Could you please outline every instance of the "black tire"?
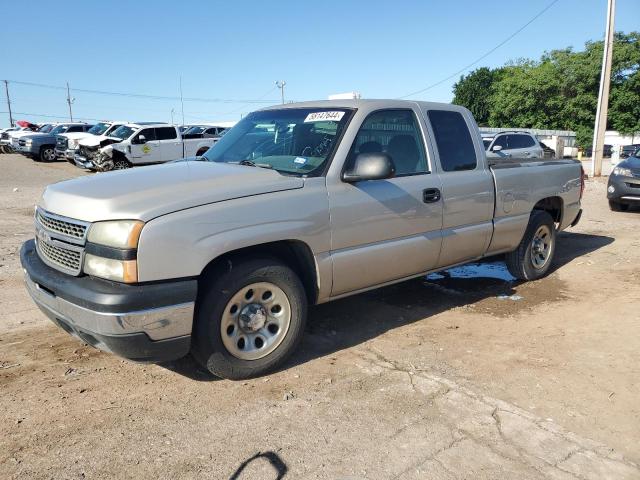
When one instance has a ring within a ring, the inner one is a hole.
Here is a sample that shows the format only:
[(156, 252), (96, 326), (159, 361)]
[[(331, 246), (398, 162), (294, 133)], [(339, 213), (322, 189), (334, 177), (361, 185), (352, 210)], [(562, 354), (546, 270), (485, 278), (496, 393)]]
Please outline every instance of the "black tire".
[(612, 211), (619, 212), (624, 212), (628, 210), (629, 206), (628, 204), (625, 204), (617, 202), (613, 200), (609, 200), (609, 206)]
[[(218, 377), (235, 380), (260, 376), (272, 371), (285, 362), (298, 346), (303, 336), (307, 311), (307, 299), (303, 285), (294, 271), (273, 257), (230, 262), (231, 267), (224, 271), (219, 270), (203, 279), (196, 306), (192, 344), (192, 353), (198, 363)], [(223, 343), (221, 328), (221, 323), (228, 304), (237, 293), (248, 286), (260, 282), (268, 282), (278, 287), (286, 296), (290, 306), (291, 316), (289, 325), (279, 345), (264, 357), (253, 360), (242, 359), (231, 353)]]
[(38, 161), (43, 162), (51, 162), (55, 160), (56, 158), (55, 152), (55, 148), (52, 146), (45, 146), (41, 147), (40, 152), (38, 157)]
[[(517, 249), (506, 254), (506, 264), (511, 275), (520, 280), (535, 280), (546, 275), (553, 262), (556, 244), (556, 231), (554, 221), (550, 214), (545, 211), (538, 210), (534, 210), (531, 215), (526, 231)], [(546, 228), (547, 229), (550, 241), (548, 254), (545, 263), (537, 266), (534, 262), (535, 251), (534, 248), (534, 238), (539, 231)]]

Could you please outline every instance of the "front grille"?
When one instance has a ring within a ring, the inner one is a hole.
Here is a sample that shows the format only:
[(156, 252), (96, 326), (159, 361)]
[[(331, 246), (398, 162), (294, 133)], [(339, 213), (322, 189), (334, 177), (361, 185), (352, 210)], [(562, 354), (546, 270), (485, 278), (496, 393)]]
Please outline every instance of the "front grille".
[(81, 259), (82, 255), (81, 251), (77, 251), (64, 248), (50, 244), (41, 239), (37, 239), (37, 246), (41, 257), (46, 261), (67, 271), (72, 274), (76, 275), (80, 273), (81, 265)]
[(9, 134), (5, 132), (1, 134), (1, 139), (5, 140), (9, 138)]
[(19, 146), (25, 146), (26, 144), (26, 140), (19, 140), (18, 143)]
[(37, 211), (37, 218), (41, 225), (48, 230), (59, 233), (77, 239), (84, 239), (87, 229), (87, 225), (79, 223), (76, 223), (56, 217), (50, 215), (39, 209)]
[(68, 144), (68, 139), (64, 137), (58, 137), (56, 141), (56, 144), (59, 149), (66, 149)]
[(627, 186), (631, 188), (636, 188), (640, 189), (640, 184), (630, 183), (626, 183)]

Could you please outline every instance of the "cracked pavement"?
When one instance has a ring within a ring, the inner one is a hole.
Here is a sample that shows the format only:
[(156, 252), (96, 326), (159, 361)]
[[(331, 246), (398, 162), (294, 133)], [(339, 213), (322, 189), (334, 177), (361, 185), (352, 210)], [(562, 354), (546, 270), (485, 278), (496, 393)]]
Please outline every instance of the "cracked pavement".
[(611, 216), (603, 199), (606, 185), (597, 181), (588, 182), (582, 224), (561, 236), (555, 272), (539, 282), (518, 284), (490, 278), (419, 279), (313, 308), (301, 348), (283, 370), (266, 377), (240, 382), (216, 380), (187, 359), (163, 365), (137, 365), (87, 347), (50, 324), (25, 295), (17, 255), (20, 243), (32, 235), (33, 205), (45, 184), (84, 174), (66, 163), (37, 164), (16, 155), (0, 155), (0, 215), (3, 227), (0, 236), (0, 479), (108, 479), (112, 478), (189, 479), (338, 479), (342, 480), (411, 479), (640, 479), (640, 382), (640, 324), (637, 261), (639, 211)]

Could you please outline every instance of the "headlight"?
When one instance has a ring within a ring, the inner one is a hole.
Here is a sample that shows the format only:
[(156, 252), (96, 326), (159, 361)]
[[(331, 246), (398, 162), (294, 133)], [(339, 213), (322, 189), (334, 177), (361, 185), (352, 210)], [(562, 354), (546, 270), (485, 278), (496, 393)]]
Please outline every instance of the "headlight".
[(137, 260), (119, 260), (100, 257), (92, 254), (86, 253), (84, 257), (84, 264), (83, 269), (84, 273), (98, 277), (119, 282), (132, 283), (137, 282)]
[(89, 242), (110, 247), (127, 249), (128, 248), (136, 248), (138, 244), (138, 240), (144, 223), (136, 220), (122, 220), (118, 221), (107, 221), (94, 223), (90, 228), (87, 238)]
[(25, 141), (25, 145), (30, 146), (32, 144), (32, 140), (29, 139)]
[(77, 139), (70, 139), (68, 142), (68, 147), (72, 149), (75, 149), (78, 145), (79, 140)]
[(613, 170), (614, 175), (625, 176), (633, 176), (631, 170), (627, 168), (619, 167), (615, 167)]

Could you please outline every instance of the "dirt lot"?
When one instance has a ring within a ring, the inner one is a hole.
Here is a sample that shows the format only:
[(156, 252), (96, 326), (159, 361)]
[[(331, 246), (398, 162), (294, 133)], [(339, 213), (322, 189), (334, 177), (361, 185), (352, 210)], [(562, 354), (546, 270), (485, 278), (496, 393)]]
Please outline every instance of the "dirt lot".
[[(488, 277), (464, 278), (444, 275), (417, 280), (313, 308), (303, 347), (280, 373), (244, 382), (216, 381), (187, 359), (164, 366), (133, 364), (83, 345), (52, 325), (32, 304), (23, 288), (18, 256), (19, 244), (31, 236), (33, 207), (45, 184), (84, 174), (66, 163), (39, 164), (13, 154), (0, 156), (0, 478), (232, 478), (236, 479), (315, 478), (339, 479), (496, 478), (640, 478), (640, 271), (637, 260), (640, 249), (640, 211), (612, 214), (606, 205), (604, 181), (588, 181), (581, 225), (561, 235), (554, 273), (541, 281), (521, 284)], [(499, 263), (489, 268), (502, 274)]]

